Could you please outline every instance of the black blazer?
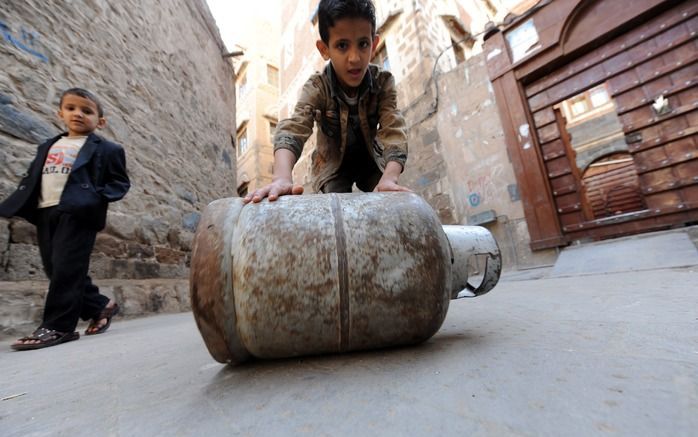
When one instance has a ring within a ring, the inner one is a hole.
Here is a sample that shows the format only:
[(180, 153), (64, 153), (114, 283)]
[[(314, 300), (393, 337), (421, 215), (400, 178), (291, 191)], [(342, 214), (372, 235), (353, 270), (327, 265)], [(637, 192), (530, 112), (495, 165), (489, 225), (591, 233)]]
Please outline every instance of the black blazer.
[[(58, 205), (59, 210), (70, 213), (86, 223), (85, 225), (98, 231), (105, 227), (108, 203), (119, 200), (127, 193), (130, 187), (130, 182), (127, 174), (124, 149), (119, 145), (104, 139), (96, 134), (90, 134), (78, 154), (69, 175)], [(8, 218), (15, 216), (22, 217), (35, 224), (38, 200), (43, 167), (50, 147), (64, 135), (65, 133), (46, 141), (38, 147), (37, 153), (28, 170), (23, 176), (16, 191), (0, 204), (0, 216)]]

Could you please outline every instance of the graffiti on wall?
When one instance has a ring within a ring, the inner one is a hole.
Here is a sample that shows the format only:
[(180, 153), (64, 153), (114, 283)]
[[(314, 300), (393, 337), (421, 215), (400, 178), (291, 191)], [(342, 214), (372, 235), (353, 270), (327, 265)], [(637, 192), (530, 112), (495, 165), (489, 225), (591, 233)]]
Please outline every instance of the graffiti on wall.
[(44, 62), (48, 62), (48, 57), (39, 51), (38, 47), (39, 37), (35, 32), (25, 30), (22, 26), (19, 36), (15, 36), (9, 26), (0, 20), (0, 31), (5, 41), (10, 43), (17, 48), (25, 52), (30, 54)]
[(495, 182), (497, 180), (499, 169), (496, 167), (492, 169), (492, 174), (483, 175), (466, 181), (467, 193), (467, 200), (470, 207), (475, 208), (487, 201), (491, 201), (496, 198), (496, 188), (497, 186)]

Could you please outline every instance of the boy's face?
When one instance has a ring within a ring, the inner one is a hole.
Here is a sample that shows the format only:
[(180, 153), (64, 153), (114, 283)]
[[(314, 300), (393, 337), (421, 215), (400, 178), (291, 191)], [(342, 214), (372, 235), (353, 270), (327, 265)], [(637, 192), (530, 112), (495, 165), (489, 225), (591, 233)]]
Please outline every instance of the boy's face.
[(361, 84), (375, 49), (379, 41), (379, 36), (373, 36), (371, 23), (367, 19), (357, 18), (345, 18), (336, 20), (335, 25), (329, 28), (329, 45), (320, 40), (317, 41), (316, 46), (325, 60), (330, 60), (337, 75), (340, 85), (347, 91), (352, 92)]
[(75, 95), (67, 94), (63, 98), (58, 114), (68, 130), (68, 136), (86, 136), (93, 132), (97, 129), (105, 126), (106, 120), (98, 115), (98, 109), (96, 103), (92, 100)]

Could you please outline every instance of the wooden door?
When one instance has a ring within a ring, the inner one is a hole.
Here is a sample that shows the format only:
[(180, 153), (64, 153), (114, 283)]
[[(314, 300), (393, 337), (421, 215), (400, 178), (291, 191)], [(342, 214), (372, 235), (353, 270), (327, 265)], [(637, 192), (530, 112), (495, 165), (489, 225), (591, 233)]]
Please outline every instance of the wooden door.
[[(526, 97), (536, 129), (537, 138), (563, 233), (568, 241), (580, 238), (603, 238), (663, 228), (698, 220), (698, 43), (696, 37), (698, 26), (698, 2), (683, 2), (543, 77), (525, 86)], [(584, 185), (575, 173), (587, 169), (578, 169), (565, 144), (566, 127), (560, 124), (555, 112), (560, 105), (599, 87), (606, 88), (614, 109), (605, 113), (618, 120), (618, 132), (612, 137), (624, 144), (612, 150), (621, 154), (611, 170), (624, 181), (609, 194), (602, 185), (613, 181), (594, 172), (584, 173), (587, 193), (598, 198), (587, 198)], [(591, 206), (592, 216), (585, 208)]]

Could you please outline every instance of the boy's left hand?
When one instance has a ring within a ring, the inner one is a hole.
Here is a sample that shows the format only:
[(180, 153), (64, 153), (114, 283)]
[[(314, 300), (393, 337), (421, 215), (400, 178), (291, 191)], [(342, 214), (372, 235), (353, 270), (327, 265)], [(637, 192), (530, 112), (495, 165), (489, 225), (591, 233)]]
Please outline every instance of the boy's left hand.
[(412, 192), (412, 190), (398, 184), (398, 178), (402, 171), (402, 166), (400, 163), (393, 161), (389, 161), (386, 166), (383, 175), (374, 189), (374, 192)]
[(394, 181), (390, 180), (385, 180), (382, 178), (379, 182), (374, 189), (375, 192), (413, 192), (408, 188), (400, 185)]

